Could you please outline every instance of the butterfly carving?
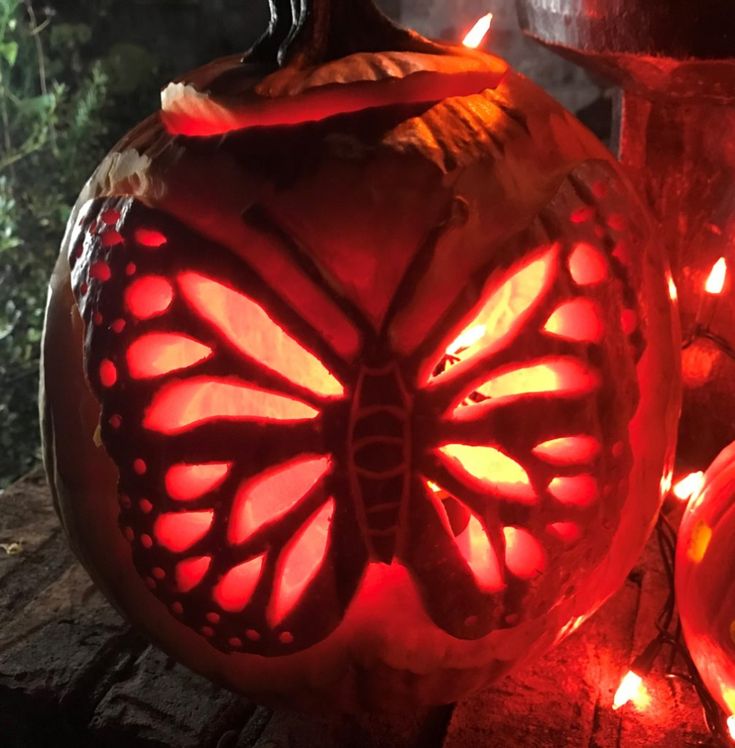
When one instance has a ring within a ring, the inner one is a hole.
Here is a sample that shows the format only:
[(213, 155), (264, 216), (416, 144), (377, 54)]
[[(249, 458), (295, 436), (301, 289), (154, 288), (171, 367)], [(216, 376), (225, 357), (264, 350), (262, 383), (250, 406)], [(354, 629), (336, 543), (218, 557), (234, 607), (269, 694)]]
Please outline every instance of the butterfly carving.
[(221, 650), (274, 655), (301, 650), (327, 637), (341, 622), (370, 564), (404, 564), (433, 623), (453, 636), (471, 640), (539, 613), (568, 581), (574, 566), (601, 558), (625, 494), (631, 452), (626, 430), (636, 404), (636, 362), (644, 342), (621, 246), (625, 228), (614, 229), (604, 201), (569, 179), (560, 196), (567, 219), (559, 224), (557, 206), (471, 272), (450, 298), (437, 293), (434, 307), (426, 309), (439, 243), (456, 221), (456, 205), (416, 250), (378, 326), (266, 209), (254, 208), (243, 217), (271, 248), (250, 247), (239, 256), (164, 213), (129, 198), (93, 201), (84, 213), (70, 255), (74, 293), (86, 326), (85, 361), (87, 376), (101, 406), (101, 440), (119, 470), (120, 526), (131, 544), (135, 565), (153, 593), (179, 618)]

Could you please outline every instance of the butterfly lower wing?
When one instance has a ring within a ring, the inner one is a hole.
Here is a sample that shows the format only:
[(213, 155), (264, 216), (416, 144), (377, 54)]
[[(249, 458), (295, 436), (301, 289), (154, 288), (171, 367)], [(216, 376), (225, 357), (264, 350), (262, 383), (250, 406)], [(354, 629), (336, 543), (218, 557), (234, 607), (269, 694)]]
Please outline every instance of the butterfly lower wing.
[[(405, 545), (402, 555), (436, 624), (458, 637), (475, 638), (543, 612), (545, 604), (573, 593), (572, 575), (590, 572), (603, 556), (625, 498), (631, 455), (628, 426), (637, 405), (636, 363), (645, 342), (638, 318), (631, 267), (620, 260), (636, 237), (610, 216), (620, 195), (596, 198), (584, 188), (591, 175), (585, 173), (583, 182), (572, 176), (563, 184), (549, 214), (541, 216), (529, 235), (546, 235), (548, 241), (485, 284), (484, 297), (474, 301), (472, 310), (454, 316), (456, 328), (434, 336), (434, 345), (441, 351), (427, 384), (417, 393), (416, 408), (424, 426), (419, 434), (417, 472), (424, 491), (414, 491), (414, 520), (434, 526), (433, 533), (415, 534)], [(571, 223), (562, 230), (553, 227), (557, 216), (567, 214)], [(446, 583), (452, 585), (452, 605), (445, 604)], [(506, 304), (506, 322), (495, 307), (501, 300)], [(510, 302), (519, 295), (519, 309)]]
[(335, 459), (325, 441), (325, 420), (335, 420), (346, 406), (350, 379), (349, 338), (333, 332), (339, 327), (357, 334), (321, 290), (299, 279), (314, 308), (329, 309), (334, 327), (324, 333), (302, 317), (246, 263), (172, 219), (131, 199), (90, 203), (71, 249), (72, 285), (86, 327), (85, 358), (87, 377), (101, 404), (100, 438), (120, 473), (121, 526), (132, 545), (134, 562), (149, 587), (182, 621), (223, 650), (275, 654), (302, 649), (327, 636), (339, 623), (367, 564), (367, 553), (355, 528), (352, 505), (334, 483)]

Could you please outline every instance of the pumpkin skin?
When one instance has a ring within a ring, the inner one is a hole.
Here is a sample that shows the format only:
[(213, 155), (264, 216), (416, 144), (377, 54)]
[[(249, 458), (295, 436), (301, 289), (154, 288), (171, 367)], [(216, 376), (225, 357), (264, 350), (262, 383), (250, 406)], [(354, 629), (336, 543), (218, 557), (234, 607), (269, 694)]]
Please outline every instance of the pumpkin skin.
[(678, 535), (675, 568), (676, 597), (681, 622), (689, 652), (709, 692), (721, 705), (728, 715), (735, 713), (735, 598), (733, 592), (733, 572), (735, 557), (732, 541), (735, 525), (735, 444), (729, 444), (718, 456), (706, 472), (701, 491), (691, 499), (683, 516)]
[[(660, 503), (662, 476), (670, 472), (679, 402), (678, 333), (667, 287), (668, 271), (644, 210), (604, 147), (542, 91), (491, 56), (448, 49), (446, 70), (479, 68), (489, 76), (476, 91), (432, 102), (409, 96), (405, 106), (373, 93), (368, 109), (251, 128), (232, 102), (233, 93), (256, 85), (228, 59), (189, 77), (206, 97), (182, 92), (117, 145), (84, 189), (73, 212), (50, 289), (43, 349), (42, 412), (46, 468), (58, 511), (75, 552), (117, 608), (174, 658), (223, 685), (261, 700), (318, 708), (391, 709), (453, 701), (536, 655), (573, 630), (621, 584), (645, 542)], [(363, 70), (393, 70), (390, 55), (374, 52), (323, 73), (318, 86), (357, 86), (344, 102), (371, 90)], [(443, 68), (408, 50), (406, 78)], [(197, 377), (217, 381), (209, 399), (190, 388)], [(274, 93), (279, 123), (286, 89)], [(303, 89), (303, 70), (284, 78)], [(196, 476), (185, 470), (193, 464), (208, 466)], [(523, 383), (513, 371), (527, 367)]]

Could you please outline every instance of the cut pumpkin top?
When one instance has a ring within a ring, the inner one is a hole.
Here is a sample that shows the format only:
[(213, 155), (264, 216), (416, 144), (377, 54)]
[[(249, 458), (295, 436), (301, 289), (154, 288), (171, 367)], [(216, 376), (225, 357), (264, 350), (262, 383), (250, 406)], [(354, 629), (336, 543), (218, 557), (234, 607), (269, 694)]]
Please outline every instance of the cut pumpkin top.
[(291, 125), (323, 120), (330, 117), (394, 105), (430, 103), (453, 97), (470, 95), (498, 85), (508, 71), (508, 65), (500, 58), (459, 47), (446, 46), (440, 54), (407, 51), (359, 52), (318, 65), (287, 65), (263, 77), (263, 67), (245, 62), (238, 56), (222, 59), (168, 85), (162, 92), (162, 119), (169, 133), (192, 136), (210, 136), (260, 126)]

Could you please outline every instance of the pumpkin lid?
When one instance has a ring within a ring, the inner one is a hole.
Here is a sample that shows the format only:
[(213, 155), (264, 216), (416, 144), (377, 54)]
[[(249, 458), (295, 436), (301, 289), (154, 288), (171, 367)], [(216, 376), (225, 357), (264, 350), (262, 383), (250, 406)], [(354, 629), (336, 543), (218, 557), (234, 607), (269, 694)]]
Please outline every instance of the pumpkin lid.
[(332, 116), (399, 104), (430, 103), (454, 96), (464, 96), (497, 86), (509, 68), (502, 59), (460, 46), (439, 44), (393, 24), (368, 0), (302, 0), (296, 3), (279, 0), (271, 3), (272, 22), (263, 38), (245, 55), (220, 59), (171, 83), (162, 91), (162, 118), (170, 133), (194, 136), (208, 136), (258, 126), (288, 125), (322, 120)]

